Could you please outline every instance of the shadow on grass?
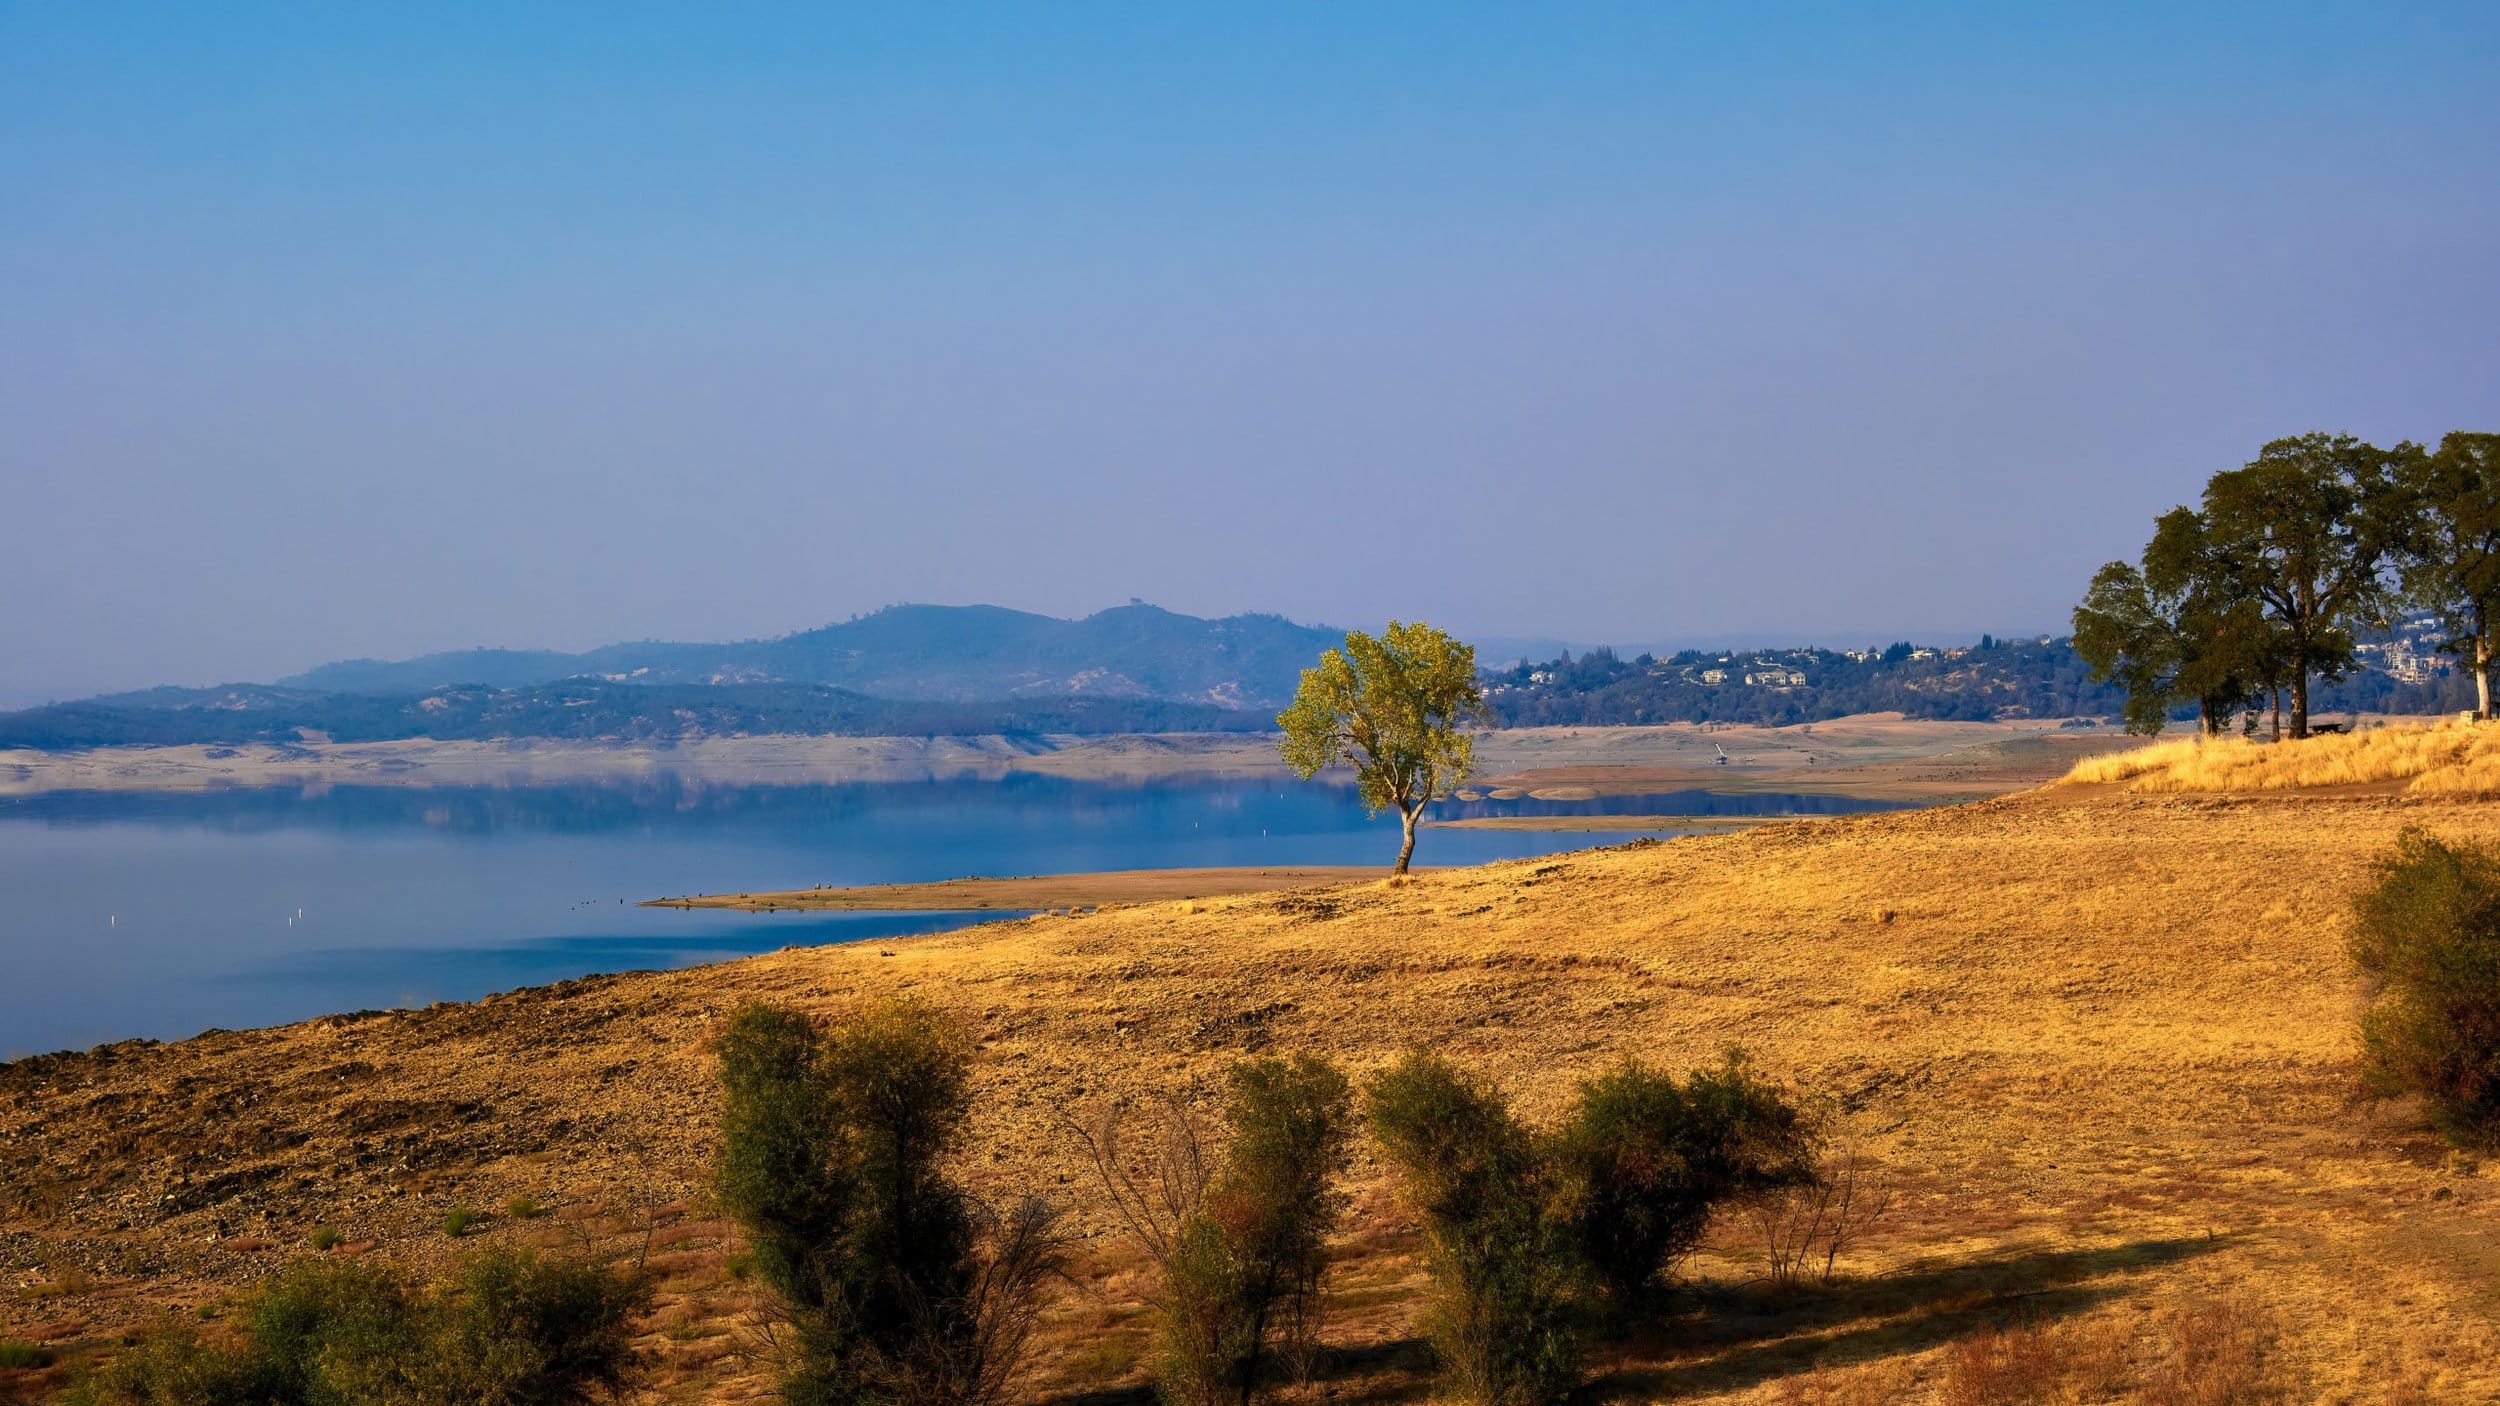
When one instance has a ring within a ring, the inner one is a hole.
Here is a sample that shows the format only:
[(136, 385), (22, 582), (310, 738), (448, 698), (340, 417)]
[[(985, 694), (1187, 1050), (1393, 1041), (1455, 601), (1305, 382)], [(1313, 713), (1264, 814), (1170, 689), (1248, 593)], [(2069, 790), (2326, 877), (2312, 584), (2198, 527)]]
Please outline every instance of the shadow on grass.
[[(2129, 1292), (2124, 1276), (2181, 1262), (2228, 1247), (2233, 1237), (2143, 1240), (2093, 1249), (2022, 1251), (1788, 1293), (1711, 1286), (1681, 1294), (1682, 1307), (1657, 1324), (1621, 1341), (1591, 1343), (1590, 1364), (1597, 1375), (1572, 1398), (1586, 1402), (1669, 1398), (1695, 1391), (1749, 1388), (1822, 1366), (1840, 1368), (1918, 1352), (2018, 1320), (2052, 1321)], [(1317, 1375), (1332, 1398), (1381, 1403), (1428, 1399), (1437, 1387), (1430, 1346), (1416, 1337), (1332, 1350)], [(1047, 1406), (1147, 1406), (1158, 1399), (1152, 1387), (1138, 1386), (1067, 1392), (1043, 1398)], [(1664, 1365), (1604, 1366), (1627, 1359), (1677, 1358)]]
[[(1410, 1337), (1358, 1346), (1330, 1347), (1314, 1374), (1313, 1382), (1330, 1385), (1324, 1394), (1332, 1399), (1349, 1399), (1372, 1404), (1429, 1400), (1438, 1386), (1432, 1349), (1423, 1339)], [(1151, 1386), (1124, 1386), (1064, 1392), (1039, 1398), (1043, 1406), (1148, 1406), (1160, 1398)]]
[(2142, 1240), (2103, 1248), (2021, 1252), (1781, 1294), (1709, 1287), (1687, 1295), (1688, 1310), (1617, 1346), (1624, 1355), (1681, 1357), (1671, 1365), (1623, 1367), (1601, 1376), (1579, 1395), (1582, 1400), (1645, 1399), (1703, 1389), (1748, 1388), (1821, 1366), (1840, 1368), (1923, 1351), (2017, 1319), (2044, 1322), (2067, 1316), (2130, 1291), (2123, 1276), (2171, 1265), (2228, 1247), (2232, 1237)]

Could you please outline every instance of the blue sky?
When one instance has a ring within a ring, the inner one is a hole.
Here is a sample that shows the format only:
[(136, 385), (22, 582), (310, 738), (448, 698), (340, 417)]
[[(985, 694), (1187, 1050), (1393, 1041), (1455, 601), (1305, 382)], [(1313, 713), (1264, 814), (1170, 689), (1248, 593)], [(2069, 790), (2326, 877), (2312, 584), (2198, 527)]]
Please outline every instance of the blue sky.
[(0, 3), (0, 695), (270, 676), (341, 655), (775, 634), (900, 600), (987, 601), (1069, 615), (1138, 597), (1203, 614), (1255, 608), (1351, 625), (1416, 615), (1472, 632), (1635, 640), (1751, 632), (1837, 641), (2057, 628), (2094, 565), (2138, 548), (2153, 516), (2275, 435), (2328, 427), (2389, 440), (2500, 425), (2500, 6), (1705, 7), (1206, 6), (72, 6)]

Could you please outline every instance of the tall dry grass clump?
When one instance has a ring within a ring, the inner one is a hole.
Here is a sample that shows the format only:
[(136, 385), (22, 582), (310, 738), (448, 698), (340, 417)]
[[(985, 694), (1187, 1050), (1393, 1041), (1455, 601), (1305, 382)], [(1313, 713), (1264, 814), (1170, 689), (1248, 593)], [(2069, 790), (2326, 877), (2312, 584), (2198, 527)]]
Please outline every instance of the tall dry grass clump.
[(2500, 795), (2500, 727), (2453, 722), (2427, 726), (2384, 727), (2358, 733), (2315, 736), (2303, 740), (2266, 743), (2234, 738), (2177, 740), (2084, 759), (2064, 779), (2069, 783), (2125, 783), (2135, 790), (2149, 792), (2277, 791), (2403, 781), (2412, 793), (2466, 796)]

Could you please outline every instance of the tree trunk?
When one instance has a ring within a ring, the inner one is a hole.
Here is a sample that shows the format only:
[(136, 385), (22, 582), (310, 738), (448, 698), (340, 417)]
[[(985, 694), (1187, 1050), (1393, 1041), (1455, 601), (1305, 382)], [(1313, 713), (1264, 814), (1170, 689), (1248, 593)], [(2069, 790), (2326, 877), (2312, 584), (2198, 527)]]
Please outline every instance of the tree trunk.
[(1402, 809), (1403, 825), (1403, 841), (1393, 873), (1399, 877), (1408, 874), (1410, 860), (1416, 843), (1417, 827), (1422, 807), (1419, 805), (1412, 809)]
[(2477, 635), (2475, 643), (2475, 673), (2478, 695), (2477, 720), (2489, 720), (2492, 714), (2490, 672), (2492, 650), (2489, 630)]
[(2291, 727), (2291, 735), (2294, 740), (2305, 739), (2308, 735), (2308, 680), (2306, 668), (2296, 671), (2292, 684), (2293, 704)]
[(2269, 741), (2278, 742), (2282, 739), (2282, 689), (2277, 686), (2271, 689), (2272, 707), (2272, 727)]

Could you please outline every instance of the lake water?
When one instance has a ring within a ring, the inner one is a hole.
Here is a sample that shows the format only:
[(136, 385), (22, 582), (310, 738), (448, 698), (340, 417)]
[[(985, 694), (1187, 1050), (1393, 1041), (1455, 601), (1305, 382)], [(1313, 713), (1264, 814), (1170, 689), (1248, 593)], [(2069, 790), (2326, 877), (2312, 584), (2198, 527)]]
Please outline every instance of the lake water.
[[(1107, 784), (1020, 775), (995, 781), (749, 787), (670, 780), (599, 785), (456, 789), (379, 786), (174, 793), (69, 793), (0, 801), (0, 1059), (135, 1036), (180, 1038), (210, 1027), (246, 1028), (343, 1011), (456, 999), (598, 972), (675, 967), (779, 948), (935, 930), (995, 918), (998, 914), (752, 913), (636, 908), (639, 899), (671, 894), (1154, 867), (1386, 863), (1395, 856), (1395, 820), (1367, 818), (1346, 788), (1250, 781)], [(1449, 801), (1437, 816), (1589, 813), (1719, 815), (1844, 812), (1882, 807), (1828, 797), (1720, 796), (1691, 792), (1579, 802)], [(1419, 841), (1418, 863), (1472, 863), (1624, 841), (1632, 834), (1436, 829)]]

